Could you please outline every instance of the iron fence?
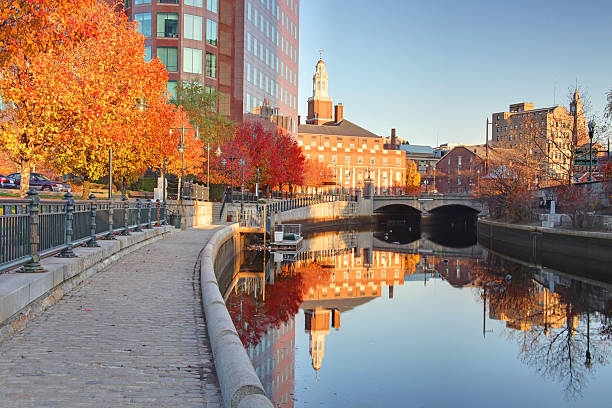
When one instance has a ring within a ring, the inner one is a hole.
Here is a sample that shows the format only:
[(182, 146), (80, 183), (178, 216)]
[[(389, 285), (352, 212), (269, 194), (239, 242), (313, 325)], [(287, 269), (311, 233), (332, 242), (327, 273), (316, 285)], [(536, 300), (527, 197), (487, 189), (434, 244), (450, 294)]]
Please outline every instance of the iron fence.
[(75, 201), (70, 193), (66, 193), (63, 200), (41, 200), (35, 190), (30, 190), (26, 199), (18, 199), (4, 198), (0, 199), (0, 272), (23, 266), (23, 271), (38, 272), (43, 271), (38, 262), (41, 257), (56, 255), (62, 257), (74, 257), (73, 248), (80, 245), (97, 246), (96, 241), (100, 239), (115, 239), (115, 234), (129, 235), (131, 231), (139, 231), (143, 228), (149, 228), (166, 224), (166, 205), (158, 200), (154, 203), (150, 200), (97, 200), (92, 196), (86, 201)]

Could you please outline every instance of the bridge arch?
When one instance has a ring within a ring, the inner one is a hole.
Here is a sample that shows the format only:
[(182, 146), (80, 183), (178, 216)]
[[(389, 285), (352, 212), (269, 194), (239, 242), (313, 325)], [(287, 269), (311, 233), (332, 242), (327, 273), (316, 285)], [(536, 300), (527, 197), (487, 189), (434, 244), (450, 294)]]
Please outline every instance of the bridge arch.
[(465, 204), (449, 203), (451, 204), (445, 204), (429, 209), (428, 212), (432, 214), (458, 215), (468, 214), (475, 215), (480, 214), (481, 210), (473, 207), (473, 206)]
[(391, 215), (413, 216), (417, 216), (421, 214), (421, 211), (413, 206), (407, 203), (389, 203), (389, 204), (378, 207), (374, 209), (374, 214)]

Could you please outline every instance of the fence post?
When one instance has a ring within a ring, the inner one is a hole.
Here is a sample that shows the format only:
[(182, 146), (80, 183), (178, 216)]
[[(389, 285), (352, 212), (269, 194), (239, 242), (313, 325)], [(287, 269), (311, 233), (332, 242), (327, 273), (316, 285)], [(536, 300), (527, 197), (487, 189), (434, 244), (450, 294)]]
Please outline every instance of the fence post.
[(136, 201), (136, 215), (137, 213), (136, 228), (133, 230), (136, 232), (142, 232), (141, 223), (141, 202), (140, 198), (137, 198)]
[(156, 226), (158, 227), (161, 226), (161, 217), (160, 219), (161, 204), (159, 199), (157, 199), (156, 202), (157, 217), (157, 221), (155, 225)]
[(129, 236), (131, 235), (129, 231), (129, 203), (128, 199), (125, 195), (122, 199), (122, 201), (125, 207), (124, 218), (124, 228), (121, 233), (120, 235), (123, 236)]
[(114, 203), (112, 199), (113, 198), (111, 198), (109, 206), (109, 216), (108, 220), (109, 224), (109, 230), (107, 234), (105, 235), (104, 239), (107, 240), (116, 240), (114, 232), (113, 222), (114, 214)]
[(92, 194), (90, 194), (89, 199), (91, 202), (90, 230), (90, 238), (87, 242), (86, 247), (100, 247), (96, 240), (96, 224), (97, 206), (97, 202), (96, 197)]
[(65, 248), (58, 254), (55, 256), (62, 258), (74, 258), (78, 256), (73, 252), (72, 237), (73, 239), (73, 225), (74, 199), (71, 193), (67, 192), (64, 196), (65, 201), (66, 199), (65, 214), (65, 223), (64, 240)]
[(147, 223), (145, 227), (145, 229), (152, 229), (151, 220), (151, 213), (152, 203), (151, 199), (147, 199), (146, 203), (147, 213)]
[(31, 187), (27, 194), (27, 198), (30, 199), (29, 212), (29, 239), (30, 253), (32, 260), (23, 266), (21, 272), (32, 273), (47, 272), (40, 264), (40, 257), (38, 253), (38, 247), (40, 242), (38, 229), (39, 224), (40, 199), (37, 191), (32, 188)]

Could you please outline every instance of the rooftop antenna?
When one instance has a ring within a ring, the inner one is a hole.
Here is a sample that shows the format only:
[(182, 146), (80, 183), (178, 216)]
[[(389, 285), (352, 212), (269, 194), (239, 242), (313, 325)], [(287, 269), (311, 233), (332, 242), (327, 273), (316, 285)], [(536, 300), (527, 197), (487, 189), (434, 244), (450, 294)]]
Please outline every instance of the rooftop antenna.
[(554, 81), (554, 91), (553, 102), (553, 106), (556, 106), (556, 78)]
[(321, 61), (322, 59), (322, 54), (324, 53), (324, 49), (319, 49), (320, 59)]

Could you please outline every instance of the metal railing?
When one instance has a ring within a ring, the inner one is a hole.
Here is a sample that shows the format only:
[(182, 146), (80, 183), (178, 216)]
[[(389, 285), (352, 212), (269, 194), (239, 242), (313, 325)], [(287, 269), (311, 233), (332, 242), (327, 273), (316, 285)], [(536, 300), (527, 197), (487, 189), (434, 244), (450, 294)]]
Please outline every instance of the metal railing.
[(130, 231), (140, 231), (162, 225), (166, 225), (166, 205), (158, 200), (154, 203), (150, 200), (98, 200), (92, 195), (89, 200), (75, 201), (71, 193), (66, 193), (63, 200), (41, 200), (36, 190), (30, 190), (25, 199), (0, 199), (0, 272), (23, 266), (23, 272), (40, 272), (44, 271), (40, 265), (40, 258), (55, 255), (59, 257), (74, 257), (73, 248), (80, 245), (91, 247), (98, 246), (97, 239), (116, 239), (115, 234), (130, 235)]
[(341, 201), (348, 202), (358, 202), (358, 195), (312, 195), (310, 196), (303, 196), (266, 204), (267, 213), (277, 213), (322, 203), (331, 202), (337, 202)]

